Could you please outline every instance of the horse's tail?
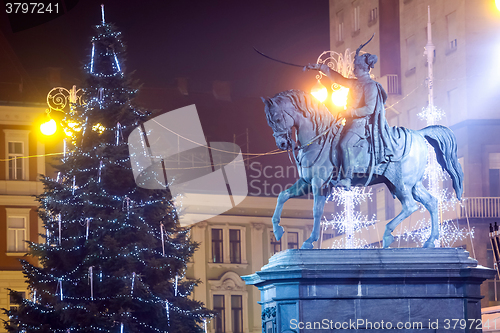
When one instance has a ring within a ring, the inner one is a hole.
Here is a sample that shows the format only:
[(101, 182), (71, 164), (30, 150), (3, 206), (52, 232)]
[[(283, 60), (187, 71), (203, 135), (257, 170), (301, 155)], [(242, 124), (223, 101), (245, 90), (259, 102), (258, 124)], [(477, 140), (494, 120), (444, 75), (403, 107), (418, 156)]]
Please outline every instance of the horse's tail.
[(457, 154), (457, 145), (454, 133), (447, 127), (439, 125), (432, 125), (434, 126), (429, 126), (418, 131), (433, 147), (436, 153), (436, 157), (438, 162), (448, 173), (452, 179), (453, 187), (459, 200), (460, 200), (463, 192), (463, 172), (461, 166), (458, 161)]

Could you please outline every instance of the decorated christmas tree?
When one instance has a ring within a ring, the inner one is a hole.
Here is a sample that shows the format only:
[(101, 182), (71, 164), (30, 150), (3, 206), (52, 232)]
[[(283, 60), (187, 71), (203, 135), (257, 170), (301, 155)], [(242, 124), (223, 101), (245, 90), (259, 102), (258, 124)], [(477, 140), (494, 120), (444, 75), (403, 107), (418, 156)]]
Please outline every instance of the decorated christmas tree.
[(4, 324), (9, 332), (67, 333), (84, 332), (148, 333), (153, 332), (202, 332), (205, 319), (211, 315), (200, 303), (188, 298), (196, 282), (184, 279), (186, 265), (196, 247), (189, 239), (188, 230), (179, 229), (175, 210), (168, 190), (151, 190), (140, 188), (135, 184), (126, 140), (131, 131), (148, 119), (149, 113), (133, 106), (133, 99), (138, 91), (125, 72), (124, 62), (125, 48), (119, 31), (112, 25), (105, 22), (103, 12), (102, 23), (95, 27), (89, 60), (86, 67), (85, 103), (81, 106), (74, 105), (63, 121), (70, 136), (66, 140), (64, 157), (59, 165), (57, 177), (42, 177), (45, 192), (37, 197), (40, 204), (39, 213), (46, 229), (45, 242), (40, 244), (30, 243), (30, 254), (39, 260), (39, 265), (33, 265), (26, 261), (21, 262), (32, 295), (27, 299), (22, 299), (18, 293), (11, 292), (20, 305), (17, 309), (5, 311), (10, 319)]

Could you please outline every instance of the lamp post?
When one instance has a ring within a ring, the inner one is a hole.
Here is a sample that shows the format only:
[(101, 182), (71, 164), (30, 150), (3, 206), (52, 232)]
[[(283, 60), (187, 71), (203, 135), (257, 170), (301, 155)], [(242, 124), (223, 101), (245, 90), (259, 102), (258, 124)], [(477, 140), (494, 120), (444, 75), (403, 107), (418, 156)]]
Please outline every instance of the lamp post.
[(80, 105), (84, 104), (83, 97), (83, 93), (82, 89), (76, 89), (75, 85), (69, 90), (62, 87), (57, 87), (50, 90), (47, 96), (47, 103), (50, 108), (46, 110), (46, 115), (48, 120), (40, 125), (40, 131), (45, 135), (52, 135), (56, 132), (57, 128), (57, 124), (53, 118), (50, 115), (52, 111), (56, 111), (65, 113), (68, 109), (72, 110), (74, 105)]
[[(345, 77), (353, 77), (353, 56), (355, 53), (348, 48), (344, 54), (333, 51), (326, 51), (320, 54), (317, 60), (317, 64), (325, 64), (330, 68), (336, 71)], [(346, 108), (347, 100), (349, 89), (338, 84), (334, 83), (330, 86), (332, 91), (331, 100), (334, 105), (338, 107)], [(328, 93), (326, 87), (321, 83), (321, 79), (325, 74), (319, 71), (315, 78), (319, 81), (311, 90), (311, 94), (323, 103), (327, 99)]]

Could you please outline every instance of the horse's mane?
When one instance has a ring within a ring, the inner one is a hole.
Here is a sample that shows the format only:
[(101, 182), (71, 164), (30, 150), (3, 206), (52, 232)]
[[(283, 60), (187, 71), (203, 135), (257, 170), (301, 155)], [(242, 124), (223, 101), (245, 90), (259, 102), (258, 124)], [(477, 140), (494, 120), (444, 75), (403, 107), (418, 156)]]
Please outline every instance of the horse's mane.
[(337, 120), (331, 113), (325, 105), (318, 101), (315, 97), (308, 93), (298, 90), (289, 90), (278, 93), (271, 100), (278, 105), (282, 100), (287, 99), (293, 104), (295, 108), (301, 112), (307, 118), (311, 119), (315, 130), (317, 134), (321, 133), (332, 127)]

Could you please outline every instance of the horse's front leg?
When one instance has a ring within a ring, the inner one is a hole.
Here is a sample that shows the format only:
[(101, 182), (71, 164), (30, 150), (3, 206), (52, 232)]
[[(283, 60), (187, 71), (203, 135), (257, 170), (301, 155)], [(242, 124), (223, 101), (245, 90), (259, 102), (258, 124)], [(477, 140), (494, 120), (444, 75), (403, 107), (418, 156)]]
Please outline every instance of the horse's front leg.
[(313, 229), (310, 236), (303, 244), (301, 248), (304, 249), (313, 249), (313, 243), (319, 239), (320, 231), (320, 225), (321, 219), (323, 215), (324, 206), (326, 201), (326, 196), (321, 193), (321, 188), (324, 182), (324, 180), (316, 177), (312, 179), (311, 184), (314, 200), (313, 212), (313, 216), (314, 220)]
[(291, 198), (308, 194), (310, 190), (310, 186), (301, 178), (289, 188), (281, 192), (278, 197), (276, 206), (275, 211), (272, 218), (273, 228), (273, 232), (277, 240), (280, 240), (284, 233), (284, 229), (279, 224), (281, 217), (283, 206), (286, 201)]

